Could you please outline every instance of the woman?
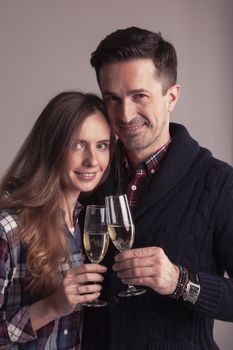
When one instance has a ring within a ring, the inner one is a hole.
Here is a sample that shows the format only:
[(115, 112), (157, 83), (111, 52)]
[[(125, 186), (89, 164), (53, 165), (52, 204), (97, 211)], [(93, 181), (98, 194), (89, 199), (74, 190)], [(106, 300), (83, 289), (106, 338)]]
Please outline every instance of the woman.
[(64, 92), (53, 98), (41, 113), (30, 133), (2, 181), (0, 191), (0, 349), (79, 349), (82, 319), (82, 303), (88, 300), (93, 300), (99, 296), (103, 278), (101, 274), (105, 272), (106, 268), (97, 264), (83, 264), (82, 246), (77, 216), (80, 210), (78, 200), (80, 193), (92, 191), (106, 177), (114, 144), (114, 139), (107, 121), (102, 101), (95, 95), (76, 92)]

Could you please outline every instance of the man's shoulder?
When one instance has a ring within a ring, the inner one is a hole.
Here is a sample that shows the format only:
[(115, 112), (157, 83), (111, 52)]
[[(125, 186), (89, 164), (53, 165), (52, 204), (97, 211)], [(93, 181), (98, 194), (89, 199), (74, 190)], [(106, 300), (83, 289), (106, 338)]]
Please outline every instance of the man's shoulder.
[(225, 189), (228, 188), (228, 190), (233, 189), (233, 168), (231, 165), (224, 161), (216, 158), (214, 157), (210, 157), (212, 158), (208, 159), (207, 166), (208, 179), (207, 180), (208, 183), (213, 185), (213, 183), (216, 188), (224, 187)]
[(170, 123), (170, 130), (175, 138), (174, 137), (174, 141), (175, 143), (175, 139), (180, 137), (183, 141), (185, 139), (190, 145), (190, 143), (194, 145), (195, 145), (197, 154), (196, 155), (197, 157), (207, 163), (211, 167), (213, 167), (221, 173), (222, 172), (232, 176), (233, 172), (233, 166), (228, 163), (225, 161), (214, 157), (211, 151), (211, 150), (208, 149), (199, 144), (199, 142), (194, 139), (189, 133), (185, 126), (181, 124), (175, 123)]
[(233, 176), (233, 166), (226, 162), (226, 161), (216, 158), (213, 155), (210, 160), (210, 164), (220, 172), (224, 172), (225, 173)]

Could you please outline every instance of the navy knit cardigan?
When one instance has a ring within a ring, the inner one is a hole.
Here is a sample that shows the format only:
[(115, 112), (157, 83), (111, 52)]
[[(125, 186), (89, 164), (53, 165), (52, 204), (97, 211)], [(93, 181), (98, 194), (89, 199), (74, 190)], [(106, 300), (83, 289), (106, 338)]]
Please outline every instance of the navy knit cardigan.
[[(120, 298), (116, 296), (118, 291), (126, 288), (111, 269), (116, 249), (111, 245), (103, 264), (109, 267), (105, 277), (103, 297), (108, 298), (109, 306), (105, 308), (85, 310), (85, 315), (82, 350), (91, 350), (95, 349), (108, 350), (213, 350), (218, 348), (213, 338), (213, 324), (215, 319), (233, 322), (233, 168), (229, 165), (214, 158), (209, 151), (199, 146), (182, 125), (171, 123), (170, 128), (171, 133), (174, 137), (168, 152), (157, 173), (150, 177), (150, 182), (141, 200), (140, 206), (135, 212), (134, 218), (136, 230), (136, 239), (134, 247), (161, 246), (171, 261), (186, 267), (191, 271), (198, 273), (200, 279), (201, 291), (195, 306), (181, 300), (177, 301), (167, 296), (160, 295), (148, 288), (147, 293), (140, 296), (128, 298)], [(105, 195), (115, 193), (114, 175), (112, 173), (107, 180), (101, 187), (97, 194), (98, 198), (93, 196), (88, 202), (104, 202)], [(227, 272), (229, 278), (223, 276)]]

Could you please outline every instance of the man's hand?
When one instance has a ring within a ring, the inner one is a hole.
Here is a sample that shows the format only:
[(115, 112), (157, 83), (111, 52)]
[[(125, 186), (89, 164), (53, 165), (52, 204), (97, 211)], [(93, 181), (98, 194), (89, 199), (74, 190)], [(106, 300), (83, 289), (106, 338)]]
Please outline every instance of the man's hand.
[(124, 284), (143, 285), (151, 288), (160, 294), (166, 295), (174, 293), (179, 277), (179, 268), (170, 261), (161, 247), (147, 247), (145, 248), (132, 249), (117, 255), (115, 258), (116, 263), (113, 265), (113, 269), (117, 272), (117, 276), (121, 279)]

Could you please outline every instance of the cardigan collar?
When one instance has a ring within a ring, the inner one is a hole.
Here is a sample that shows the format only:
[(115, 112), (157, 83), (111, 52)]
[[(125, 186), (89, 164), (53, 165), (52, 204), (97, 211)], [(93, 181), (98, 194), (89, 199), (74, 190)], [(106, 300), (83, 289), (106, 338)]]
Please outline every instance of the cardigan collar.
[(209, 151), (200, 147), (197, 141), (194, 140), (189, 134), (187, 130), (182, 124), (170, 123), (170, 132), (173, 139), (166, 156), (160, 167), (159, 171), (152, 177), (149, 185), (149, 189), (143, 197), (140, 205), (135, 212), (135, 218), (139, 216), (153, 204), (160, 201), (161, 198), (182, 179), (185, 175), (194, 165), (194, 168), (196, 159), (199, 165), (202, 160), (198, 156), (202, 149), (201, 157), (205, 159), (212, 156)]

